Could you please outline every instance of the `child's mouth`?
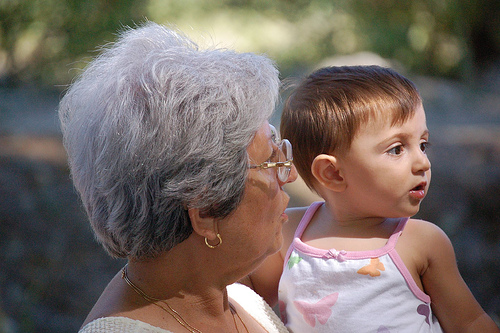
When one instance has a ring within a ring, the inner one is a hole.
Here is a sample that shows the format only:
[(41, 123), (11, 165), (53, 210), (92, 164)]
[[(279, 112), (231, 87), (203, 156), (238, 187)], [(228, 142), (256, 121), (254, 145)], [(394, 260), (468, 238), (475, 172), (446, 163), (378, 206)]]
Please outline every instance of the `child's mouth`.
[(426, 184), (427, 183), (423, 182), (421, 183), (412, 189), (410, 191), (410, 196), (416, 199), (421, 200), (425, 197), (425, 192)]

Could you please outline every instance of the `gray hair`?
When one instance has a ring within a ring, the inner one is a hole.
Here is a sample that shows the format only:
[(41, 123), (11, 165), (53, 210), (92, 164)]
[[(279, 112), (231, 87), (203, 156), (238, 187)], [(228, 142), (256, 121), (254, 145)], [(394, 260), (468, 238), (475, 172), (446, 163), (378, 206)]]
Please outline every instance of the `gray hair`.
[(273, 62), (265, 56), (212, 47), (202, 50), (181, 32), (150, 22), (134, 29), (126, 28), (115, 43), (107, 45), (70, 87), (60, 103), (59, 114), (73, 182), (80, 195), (97, 238), (111, 256), (141, 259), (154, 257), (186, 239), (193, 232), (186, 207), (198, 207), (211, 217), (225, 218), (241, 203), (247, 175), (248, 157), (246, 150), (256, 132), (271, 115), (278, 99), (279, 87), (278, 72)]

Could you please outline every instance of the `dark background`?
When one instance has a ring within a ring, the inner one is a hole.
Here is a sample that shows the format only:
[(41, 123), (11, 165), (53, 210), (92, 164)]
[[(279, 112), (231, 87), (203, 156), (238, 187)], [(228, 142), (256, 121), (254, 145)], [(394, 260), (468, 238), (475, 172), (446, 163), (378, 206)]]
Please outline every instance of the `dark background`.
[[(431, 188), (418, 216), (436, 223), (447, 233), (455, 247), (458, 264), (464, 278), (483, 308), (500, 324), (500, 100), (500, 2), (492, 0), (475, 1), (419, 0), (412, 1), (376, 0), (323, 1), (319, 0), (258, 1), (218, 0), (211, 1), (121, 0), (0, 0), (0, 332), (73, 332), (77, 330), (104, 287), (125, 262), (110, 259), (95, 241), (79, 201), (70, 181), (57, 118), (57, 104), (66, 87), (89, 59), (97, 54), (97, 46), (115, 39), (115, 32), (123, 26), (143, 22), (145, 18), (161, 23), (173, 23), (202, 44), (205, 39), (214, 39), (224, 46), (239, 50), (266, 53), (276, 61), (284, 78), (299, 77), (319, 66), (331, 64), (378, 64), (392, 66), (415, 82), (423, 95), (433, 145), (429, 153), (433, 171)], [(286, 187), (292, 198), (290, 206), (306, 205), (315, 199), (300, 181)], [(279, 110), (271, 121), (279, 125)]]

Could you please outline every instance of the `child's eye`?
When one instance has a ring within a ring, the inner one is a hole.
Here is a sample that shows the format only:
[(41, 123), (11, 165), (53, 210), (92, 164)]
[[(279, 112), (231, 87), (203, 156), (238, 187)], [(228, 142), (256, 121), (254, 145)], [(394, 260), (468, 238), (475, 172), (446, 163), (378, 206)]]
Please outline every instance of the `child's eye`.
[(389, 154), (394, 155), (399, 155), (401, 154), (403, 150), (403, 146), (401, 145), (399, 145), (394, 147), (389, 150), (388, 151)]
[(423, 153), (426, 153), (427, 151), (427, 149), (432, 145), (428, 142), (423, 142), (421, 143), (420, 144), (420, 148)]

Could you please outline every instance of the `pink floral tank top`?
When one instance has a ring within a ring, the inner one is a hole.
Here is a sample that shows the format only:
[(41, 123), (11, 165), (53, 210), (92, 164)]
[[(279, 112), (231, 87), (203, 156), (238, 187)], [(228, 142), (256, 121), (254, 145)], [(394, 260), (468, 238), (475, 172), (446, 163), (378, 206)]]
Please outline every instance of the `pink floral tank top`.
[(384, 247), (370, 251), (348, 251), (332, 249), (325, 250), (312, 247), (302, 242), (301, 237), (315, 212), (324, 203), (316, 202), (308, 208), (297, 229), (292, 244), (288, 250), (279, 287), (279, 306), (282, 319), (290, 331), (298, 333), (321, 332), (344, 332), (349, 333), (362, 332), (385, 333), (408, 332), (443, 332), (430, 307), (430, 297), (419, 289), (394, 247), (409, 218), (402, 218)]

